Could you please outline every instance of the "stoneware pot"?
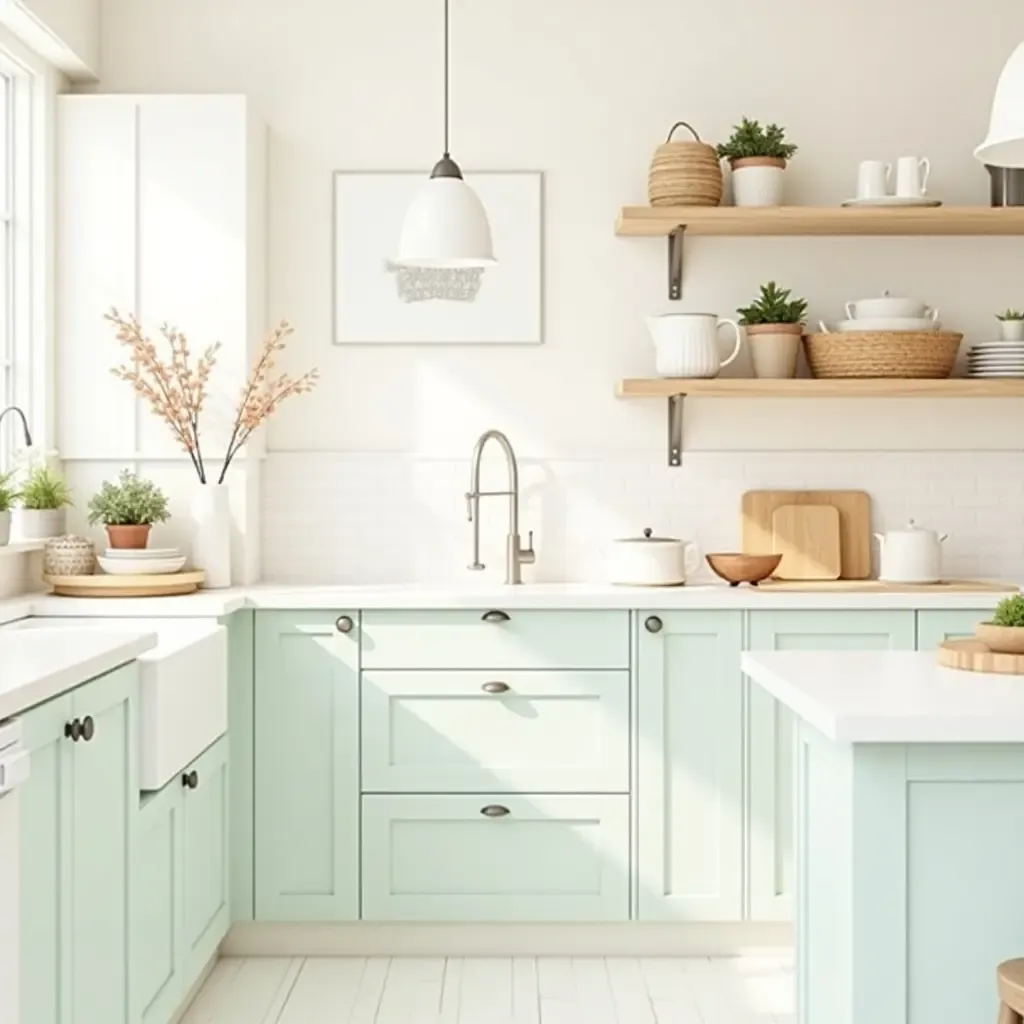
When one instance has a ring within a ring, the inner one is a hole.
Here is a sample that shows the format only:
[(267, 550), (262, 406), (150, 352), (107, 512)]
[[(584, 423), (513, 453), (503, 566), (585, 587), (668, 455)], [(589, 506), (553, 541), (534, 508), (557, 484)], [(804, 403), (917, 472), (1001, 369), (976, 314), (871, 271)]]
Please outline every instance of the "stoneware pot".
[(803, 331), (803, 324), (758, 324), (745, 326), (747, 333), (755, 377), (762, 379), (787, 379), (796, 377), (797, 362)]
[(151, 524), (143, 524), (139, 525), (107, 525), (106, 530), (110, 547), (114, 549), (145, 549), (148, 544), (149, 535), (151, 530)]
[(685, 584), (687, 576), (698, 568), (700, 556), (694, 544), (675, 538), (654, 537), (652, 529), (646, 528), (642, 537), (619, 539), (612, 543), (609, 556), (609, 580), (613, 585), (634, 586), (679, 586)]
[(1024, 340), (1024, 320), (1000, 320), (1001, 339), (1007, 341), (1019, 341)]
[(95, 572), (95, 555), (93, 543), (84, 537), (69, 535), (49, 539), (44, 548), (44, 561), (43, 568), (44, 574), (52, 576), (71, 576), (90, 575)]
[(194, 527), (192, 542), (192, 566), (205, 572), (204, 588), (223, 588), (231, 586), (231, 524), (228, 486), (223, 484), (206, 484), (197, 486), (192, 496), (191, 511)]
[(66, 509), (32, 509), (16, 508), (13, 512), (12, 534), (19, 540), (28, 540), (45, 539), (62, 536), (66, 530)]
[(780, 158), (764, 157), (750, 157), (731, 160), (732, 184), (734, 205), (740, 207), (778, 206), (783, 204), (784, 176), (786, 161)]
[(11, 513), (8, 511), (0, 512), (0, 547), (5, 546), (9, 543), (11, 528)]
[(975, 629), (976, 638), (984, 643), (989, 649), (998, 653), (1024, 654), (1024, 627), (1006, 626), (997, 625), (989, 622), (978, 623)]

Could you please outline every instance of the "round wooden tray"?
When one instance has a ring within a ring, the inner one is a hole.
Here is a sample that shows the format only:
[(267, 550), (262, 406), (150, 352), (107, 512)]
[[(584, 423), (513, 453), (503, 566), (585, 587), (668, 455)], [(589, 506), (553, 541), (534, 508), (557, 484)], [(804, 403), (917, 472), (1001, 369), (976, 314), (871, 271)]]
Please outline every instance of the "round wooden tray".
[(54, 593), (60, 596), (101, 598), (167, 596), (181, 595), (193, 593), (204, 582), (205, 573), (199, 570), (159, 575), (108, 575), (104, 574), (73, 576), (43, 576), (44, 581), (53, 587)]
[(951, 668), (979, 672), (1024, 676), (1024, 655), (994, 652), (982, 641), (974, 639), (943, 641), (938, 650), (938, 664)]

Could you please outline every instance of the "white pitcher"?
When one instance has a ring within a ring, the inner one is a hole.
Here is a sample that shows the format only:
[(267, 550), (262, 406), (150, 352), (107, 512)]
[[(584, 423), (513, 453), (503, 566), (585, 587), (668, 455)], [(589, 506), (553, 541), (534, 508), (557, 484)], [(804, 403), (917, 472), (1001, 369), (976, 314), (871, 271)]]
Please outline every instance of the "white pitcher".
[[(714, 378), (738, 356), (742, 343), (742, 333), (735, 320), (719, 319), (715, 314), (695, 313), (679, 313), (646, 318), (656, 349), (656, 372), (660, 377), (679, 378)], [(717, 334), (723, 324), (729, 325), (734, 332), (735, 342), (732, 352), (724, 361), (720, 359)]]

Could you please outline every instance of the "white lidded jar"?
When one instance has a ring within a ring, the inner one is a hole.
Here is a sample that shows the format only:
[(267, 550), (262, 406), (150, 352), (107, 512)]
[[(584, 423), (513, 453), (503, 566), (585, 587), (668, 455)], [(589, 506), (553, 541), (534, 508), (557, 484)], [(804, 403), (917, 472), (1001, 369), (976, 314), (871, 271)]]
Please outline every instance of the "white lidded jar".
[(941, 543), (947, 539), (947, 534), (939, 535), (936, 531), (919, 527), (911, 519), (905, 529), (888, 531), (884, 534), (874, 534), (880, 545), (880, 579), (888, 582), (929, 584), (941, 581)]
[(655, 537), (651, 528), (646, 528), (641, 537), (619, 539), (612, 542), (609, 555), (609, 580), (612, 584), (626, 586), (679, 586), (685, 584), (687, 575), (694, 572), (699, 562), (699, 554), (694, 544), (677, 538)]

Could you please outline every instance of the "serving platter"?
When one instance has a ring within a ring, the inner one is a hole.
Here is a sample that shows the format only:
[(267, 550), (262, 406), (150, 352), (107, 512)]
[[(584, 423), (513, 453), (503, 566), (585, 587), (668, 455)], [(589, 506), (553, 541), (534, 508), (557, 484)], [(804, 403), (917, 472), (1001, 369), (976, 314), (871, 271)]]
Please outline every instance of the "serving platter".
[(205, 574), (201, 569), (171, 574), (123, 576), (105, 575), (62, 576), (44, 576), (42, 580), (52, 587), (55, 594), (60, 596), (96, 598), (173, 596), (194, 593), (205, 581)]

